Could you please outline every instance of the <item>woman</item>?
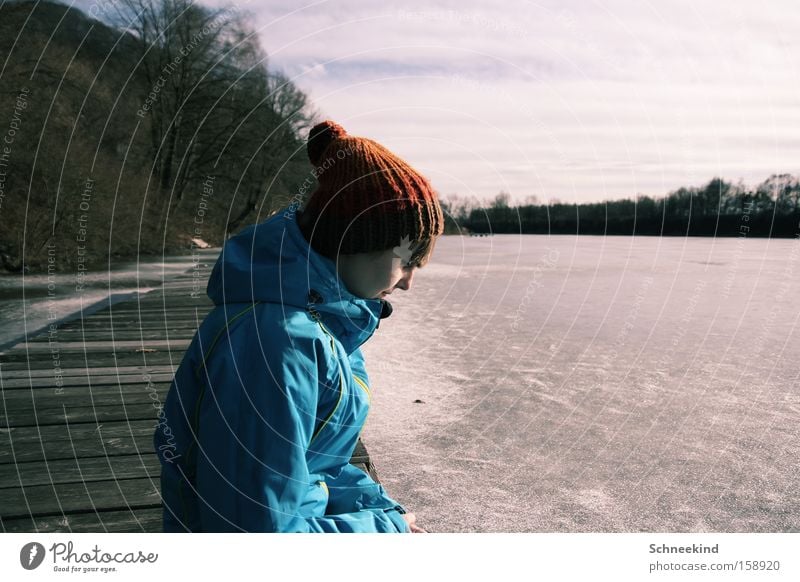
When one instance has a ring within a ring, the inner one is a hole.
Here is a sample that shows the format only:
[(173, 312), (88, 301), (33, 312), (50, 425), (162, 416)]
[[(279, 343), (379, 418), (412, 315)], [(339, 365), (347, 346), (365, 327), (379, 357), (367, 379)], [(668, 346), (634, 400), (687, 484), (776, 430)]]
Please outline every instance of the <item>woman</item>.
[(414, 519), (371, 478), (349, 462), (368, 411), (371, 388), (360, 348), (392, 309), (385, 297), (397, 289), (410, 290), (415, 270), (426, 263), (445, 224), (438, 200), (428, 181), (400, 159), (372, 140), (350, 136), (337, 124), (327, 121), (312, 128), (307, 147), (318, 185), (301, 213), (292, 205), (259, 225), (251, 226), (226, 243), (209, 279), (208, 294), (216, 305), (199, 328), (175, 376), (154, 437), (162, 468), (161, 481), (165, 531), (357, 532), (421, 532)]

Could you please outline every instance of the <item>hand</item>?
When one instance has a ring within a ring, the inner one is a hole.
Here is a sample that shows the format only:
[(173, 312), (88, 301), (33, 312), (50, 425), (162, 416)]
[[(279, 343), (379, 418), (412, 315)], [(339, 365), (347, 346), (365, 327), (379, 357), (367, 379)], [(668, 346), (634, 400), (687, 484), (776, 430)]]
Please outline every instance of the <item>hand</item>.
[(428, 533), (427, 531), (420, 527), (416, 525), (416, 518), (415, 514), (411, 513), (402, 514), (402, 516), (409, 526), (411, 533)]

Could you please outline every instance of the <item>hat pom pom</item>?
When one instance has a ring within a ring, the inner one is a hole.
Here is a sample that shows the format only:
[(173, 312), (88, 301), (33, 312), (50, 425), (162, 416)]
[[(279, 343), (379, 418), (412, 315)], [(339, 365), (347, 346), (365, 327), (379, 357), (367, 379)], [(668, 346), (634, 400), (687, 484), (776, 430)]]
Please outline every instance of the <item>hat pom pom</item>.
[(310, 161), (314, 166), (319, 166), (322, 161), (323, 154), (333, 140), (347, 135), (347, 132), (338, 124), (329, 120), (318, 124), (312, 128), (309, 134), (307, 146), (307, 150)]

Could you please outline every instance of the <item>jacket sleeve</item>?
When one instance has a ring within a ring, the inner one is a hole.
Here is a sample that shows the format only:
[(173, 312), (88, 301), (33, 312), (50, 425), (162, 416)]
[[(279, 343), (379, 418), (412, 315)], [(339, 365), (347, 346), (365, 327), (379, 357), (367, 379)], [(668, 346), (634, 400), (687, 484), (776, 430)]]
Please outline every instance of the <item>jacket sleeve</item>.
[(407, 512), (404, 507), (387, 495), (383, 487), (377, 483), (365, 472), (352, 464), (348, 464), (343, 466), (339, 474), (334, 477), (329, 477), (327, 483), (329, 491), (328, 512), (333, 514), (367, 510), (370, 511), (381, 510), (391, 517), (399, 531), (406, 532), (410, 530), (401, 515)]
[[(366, 472), (349, 463), (341, 467), (339, 473), (328, 477), (326, 482), (329, 490), (328, 513), (343, 513), (368, 509), (395, 510), (389, 513), (395, 520), (401, 531), (408, 531), (408, 527), (401, 515), (406, 513), (405, 507), (390, 497), (382, 486), (374, 481)], [(360, 348), (349, 355), (352, 374), (369, 386), (369, 379), (366, 369), (364, 358)]]
[(242, 325), (218, 346), (204, 373), (210, 394), (204, 400), (200, 411), (196, 483), (202, 527), (206, 531), (305, 532), (405, 532), (405, 523), (396, 508), (367, 503), (337, 514), (325, 515), (329, 491), (309, 472), (306, 454), (316, 425), (319, 391), (334, 380), (339, 382), (339, 373), (319, 338), (287, 337), (286, 332), (274, 325), (275, 333), (258, 335), (254, 325)]

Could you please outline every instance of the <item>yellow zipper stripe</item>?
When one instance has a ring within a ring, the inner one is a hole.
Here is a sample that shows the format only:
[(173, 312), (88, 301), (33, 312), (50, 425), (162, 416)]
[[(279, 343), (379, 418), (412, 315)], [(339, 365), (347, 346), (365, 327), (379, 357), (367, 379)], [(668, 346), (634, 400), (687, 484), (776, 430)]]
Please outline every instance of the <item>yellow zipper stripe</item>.
[[(371, 408), (371, 391), (365, 382), (360, 378), (354, 374), (353, 375), (354, 379), (360, 387), (364, 390), (368, 397), (368, 404)], [(366, 424), (366, 417), (365, 422), (360, 431), (359, 432), (358, 438), (360, 438), (365, 428)], [(369, 413), (369, 408), (368, 410), (367, 416)]]
[(361, 387), (366, 393), (368, 397), (368, 400), (371, 404), (371, 391), (366, 383), (360, 378), (354, 374), (353, 375), (354, 380), (361, 386)]
[[(339, 397), (334, 408), (319, 428), (314, 433), (309, 444), (312, 444), (332, 418), (340, 406), (345, 391), (344, 380), (341, 367), (337, 356), (337, 365), (339, 368), (340, 386)], [(331, 342), (331, 346), (335, 354), (335, 345), (333, 337), (319, 320), (316, 320), (325, 334), (328, 335)]]

